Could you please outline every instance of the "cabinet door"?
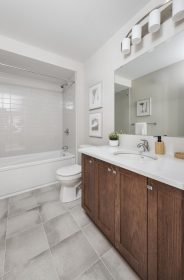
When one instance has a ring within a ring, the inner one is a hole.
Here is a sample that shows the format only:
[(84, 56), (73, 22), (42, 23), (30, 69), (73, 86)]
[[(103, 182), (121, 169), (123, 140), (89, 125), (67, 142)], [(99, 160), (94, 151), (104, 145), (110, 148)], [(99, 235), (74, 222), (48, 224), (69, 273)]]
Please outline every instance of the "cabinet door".
[(95, 169), (95, 162), (94, 158), (84, 155), (82, 157), (82, 205), (85, 210), (90, 217), (94, 219), (95, 215), (95, 193), (95, 189), (96, 181), (95, 183), (96, 178)]
[(169, 186), (159, 182), (153, 180), (149, 180), (152, 190), (148, 192), (148, 209), (149, 213), (148, 218), (148, 246), (149, 250), (148, 257), (148, 270), (149, 280), (184, 280), (184, 192), (178, 189)]
[(116, 168), (107, 163), (100, 161), (98, 161), (98, 172), (97, 193), (97, 219), (96, 221), (98, 225), (101, 229), (102, 231), (113, 244), (114, 242), (114, 237), (115, 215), (115, 189), (117, 182), (117, 172)]
[(147, 178), (129, 171), (120, 168), (119, 175), (119, 186), (116, 191), (115, 230), (115, 243), (116, 247), (122, 255), (132, 267), (141, 277), (143, 279), (147, 279)]

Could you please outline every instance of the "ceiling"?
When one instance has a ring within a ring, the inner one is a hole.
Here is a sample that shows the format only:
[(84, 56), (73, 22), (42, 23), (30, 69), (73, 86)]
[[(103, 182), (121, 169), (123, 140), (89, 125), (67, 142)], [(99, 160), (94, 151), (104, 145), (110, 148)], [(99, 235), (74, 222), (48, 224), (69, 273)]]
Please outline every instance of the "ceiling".
[(117, 70), (115, 74), (121, 77), (125, 78), (129, 80), (133, 80), (153, 72), (173, 64), (181, 61), (184, 60), (184, 33), (183, 31), (178, 34), (169, 40), (152, 49), (146, 53), (123, 66)]
[(17, 40), (46, 50), (75, 59), (79, 61), (83, 61), (93, 54), (100, 47), (149, 1), (147, 0), (63, 0), (32, 0), (28, 1), (24, 0), (7, 0), (5, 1), (1, 1), (0, 16), (0, 34)]
[(121, 84), (115, 83), (114, 87), (115, 85), (115, 93), (118, 93), (124, 90), (128, 89), (128, 87)]

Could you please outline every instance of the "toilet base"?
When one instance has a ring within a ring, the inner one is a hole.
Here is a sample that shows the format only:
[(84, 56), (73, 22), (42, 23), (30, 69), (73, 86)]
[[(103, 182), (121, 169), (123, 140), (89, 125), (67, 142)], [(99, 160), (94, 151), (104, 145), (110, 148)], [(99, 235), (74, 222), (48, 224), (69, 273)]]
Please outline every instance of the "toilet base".
[(79, 182), (76, 186), (72, 187), (65, 186), (61, 186), (60, 195), (60, 201), (64, 203), (71, 202), (76, 200), (80, 198), (81, 196), (81, 182)]

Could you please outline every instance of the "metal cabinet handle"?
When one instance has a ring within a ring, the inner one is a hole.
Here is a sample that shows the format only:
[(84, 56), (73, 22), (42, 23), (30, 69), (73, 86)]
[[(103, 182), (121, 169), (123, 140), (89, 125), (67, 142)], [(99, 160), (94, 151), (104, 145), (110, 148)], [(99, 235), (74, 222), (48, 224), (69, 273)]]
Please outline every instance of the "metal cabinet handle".
[(111, 168), (108, 168), (108, 172), (111, 172)]
[(149, 185), (147, 185), (147, 189), (150, 191), (154, 190), (153, 189), (153, 187)]

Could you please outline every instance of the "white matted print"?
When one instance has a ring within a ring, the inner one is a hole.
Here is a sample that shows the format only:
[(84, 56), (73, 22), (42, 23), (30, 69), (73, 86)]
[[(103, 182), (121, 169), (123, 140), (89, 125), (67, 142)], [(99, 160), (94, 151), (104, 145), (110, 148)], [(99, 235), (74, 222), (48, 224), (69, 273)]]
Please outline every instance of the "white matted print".
[(151, 98), (146, 98), (148, 99), (145, 99), (137, 101), (137, 116), (150, 116), (151, 114)]
[(100, 137), (98, 138), (102, 137), (102, 113), (90, 113), (89, 116), (89, 136), (94, 137)]
[(99, 83), (89, 88), (89, 108), (90, 110), (100, 108), (102, 107), (102, 83)]

